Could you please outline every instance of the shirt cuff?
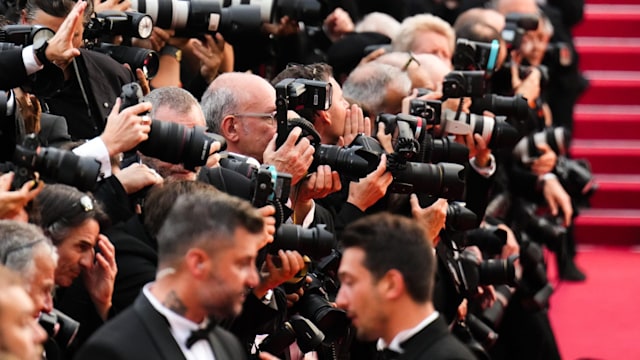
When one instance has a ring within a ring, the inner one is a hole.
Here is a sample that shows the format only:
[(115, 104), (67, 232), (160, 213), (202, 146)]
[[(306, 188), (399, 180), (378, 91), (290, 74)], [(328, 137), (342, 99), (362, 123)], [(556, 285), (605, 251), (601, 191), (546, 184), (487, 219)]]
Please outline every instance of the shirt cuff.
[(110, 158), (108, 150), (106, 146), (100, 137), (95, 137), (82, 145), (72, 150), (76, 155), (93, 157), (100, 162), (101, 166), (100, 171), (100, 178), (106, 178), (112, 175)]
[(484, 167), (479, 167), (476, 163), (476, 159), (475, 157), (471, 158), (469, 162), (471, 167), (479, 174), (484, 177), (487, 178), (491, 177), (495, 172), (497, 168), (496, 162), (494, 157), (492, 153), (490, 156), (489, 165)]
[(23, 62), (25, 67), (26, 73), (28, 75), (34, 74), (36, 72), (44, 68), (44, 65), (39, 65), (36, 59), (32, 45), (23, 48), (22, 53)]

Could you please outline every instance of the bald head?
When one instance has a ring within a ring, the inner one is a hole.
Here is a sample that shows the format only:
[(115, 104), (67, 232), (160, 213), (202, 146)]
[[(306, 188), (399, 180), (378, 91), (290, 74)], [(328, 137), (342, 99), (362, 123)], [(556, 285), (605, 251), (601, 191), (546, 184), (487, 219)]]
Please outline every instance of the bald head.
[(275, 90), (269, 82), (259, 76), (252, 74), (237, 72), (230, 72), (218, 76), (209, 86), (202, 98), (201, 103), (209, 129), (214, 132), (220, 133), (220, 127), (222, 119), (229, 114), (248, 112), (253, 112), (252, 108), (265, 101), (275, 104)]
[(505, 26), (505, 16), (499, 12), (493, 9), (477, 8), (472, 8), (459, 15), (454, 24), (454, 29), (457, 34), (459, 29), (479, 23), (483, 23), (492, 27), (498, 31), (502, 31)]
[(518, 13), (533, 14), (538, 12), (538, 8), (535, 0), (496, 0), (495, 3), (495, 7), (497, 11), (504, 15), (511, 13)]
[(435, 86), (435, 90), (441, 90), (443, 80), (445, 75), (452, 71), (452, 67), (450, 63), (444, 61), (439, 57), (435, 55), (431, 54), (414, 54), (415, 58), (417, 59), (420, 64), (420, 67), (424, 69), (429, 75), (429, 77)]

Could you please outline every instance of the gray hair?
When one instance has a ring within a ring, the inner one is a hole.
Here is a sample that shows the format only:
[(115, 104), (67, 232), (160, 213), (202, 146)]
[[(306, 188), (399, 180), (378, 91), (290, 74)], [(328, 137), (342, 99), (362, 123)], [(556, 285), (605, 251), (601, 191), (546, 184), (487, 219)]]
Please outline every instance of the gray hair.
[(400, 23), (394, 18), (386, 13), (377, 12), (373, 12), (368, 14), (359, 22), (355, 25), (355, 32), (374, 32), (379, 33), (393, 39), (397, 33), (400, 27)]
[[(155, 89), (145, 96), (144, 99), (152, 104), (151, 117), (155, 119), (155, 111), (162, 106), (166, 106), (178, 113), (189, 113), (194, 106), (199, 106), (199, 102), (190, 92), (178, 87), (163, 87)], [(168, 119), (158, 119), (161, 120), (170, 120)]]
[(239, 103), (235, 92), (233, 89), (225, 87), (210, 87), (205, 93), (202, 98), (201, 104), (209, 131), (216, 133), (220, 133), (221, 123), (225, 116), (239, 112)]
[(35, 273), (35, 260), (36, 254), (41, 253), (49, 254), (54, 263), (57, 263), (58, 257), (56, 249), (49, 238), (45, 236), (42, 230), (36, 225), (9, 220), (0, 220), (0, 260), (4, 266), (19, 273), (25, 279), (30, 279)]
[(263, 218), (249, 202), (223, 193), (211, 193), (199, 192), (195, 194), (186, 194), (179, 197), (169, 213), (157, 236), (158, 248), (158, 263), (168, 265), (180, 260), (190, 248), (202, 246), (209, 248), (227, 244), (231, 241), (237, 228), (244, 228), (250, 233), (255, 234), (262, 233), (264, 224)]
[(452, 55), (455, 49), (455, 42), (456, 40), (455, 33), (451, 25), (444, 20), (436, 16), (429, 14), (420, 14), (405, 18), (395, 36), (392, 40), (393, 50), (396, 51), (410, 51), (413, 47), (416, 33), (422, 31), (431, 31), (445, 36), (448, 40)]
[(390, 87), (396, 87), (400, 92), (408, 94), (411, 88), (411, 81), (406, 73), (400, 69), (390, 65), (377, 62), (371, 62), (355, 68), (343, 84), (343, 92), (345, 97), (356, 102), (369, 112), (370, 115), (374, 115), (384, 111), (385, 103), (385, 95)]

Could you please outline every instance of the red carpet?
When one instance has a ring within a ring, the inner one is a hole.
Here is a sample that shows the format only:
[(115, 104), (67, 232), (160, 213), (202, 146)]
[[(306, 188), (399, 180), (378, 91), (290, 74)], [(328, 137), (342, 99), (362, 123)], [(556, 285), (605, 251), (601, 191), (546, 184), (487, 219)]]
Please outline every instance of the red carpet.
[(606, 360), (621, 359), (640, 359), (640, 312), (637, 305), (640, 295), (640, 252), (634, 252), (627, 248), (612, 248), (594, 247), (592, 248), (582, 248), (577, 259), (579, 266), (587, 272), (587, 282), (578, 284), (562, 282), (556, 285), (556, 291), (551, 299), (550, 318), (564, 360), (590, 359)]

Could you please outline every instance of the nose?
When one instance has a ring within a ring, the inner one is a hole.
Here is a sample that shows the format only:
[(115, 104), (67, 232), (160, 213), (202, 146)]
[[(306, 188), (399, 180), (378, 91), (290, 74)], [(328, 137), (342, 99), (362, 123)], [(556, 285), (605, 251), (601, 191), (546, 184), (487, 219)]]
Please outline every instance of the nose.
[(347, 309), (348, 303), (345, 293), (345, 292), (342, 287), (340, 289), (335, 300), (336, 306), (343, 309)]
[(50, 313), (53, 309), (53, 303), (52, 294), (49, 292), (46, 293), (48, 294), (45, 294), (44, 300), (41, 311), (43, 312)]
[(256, 287), (259, 283), (259, 277), (256, 266), (251, 266), (247, 279), (247, 287), (252, 288)]
[(91, 268), (93, 264), (94, 254), (92, 250), (91, 252), (84, 253), (80, 259), (79, 264), (82, 268), (87, 269)]

